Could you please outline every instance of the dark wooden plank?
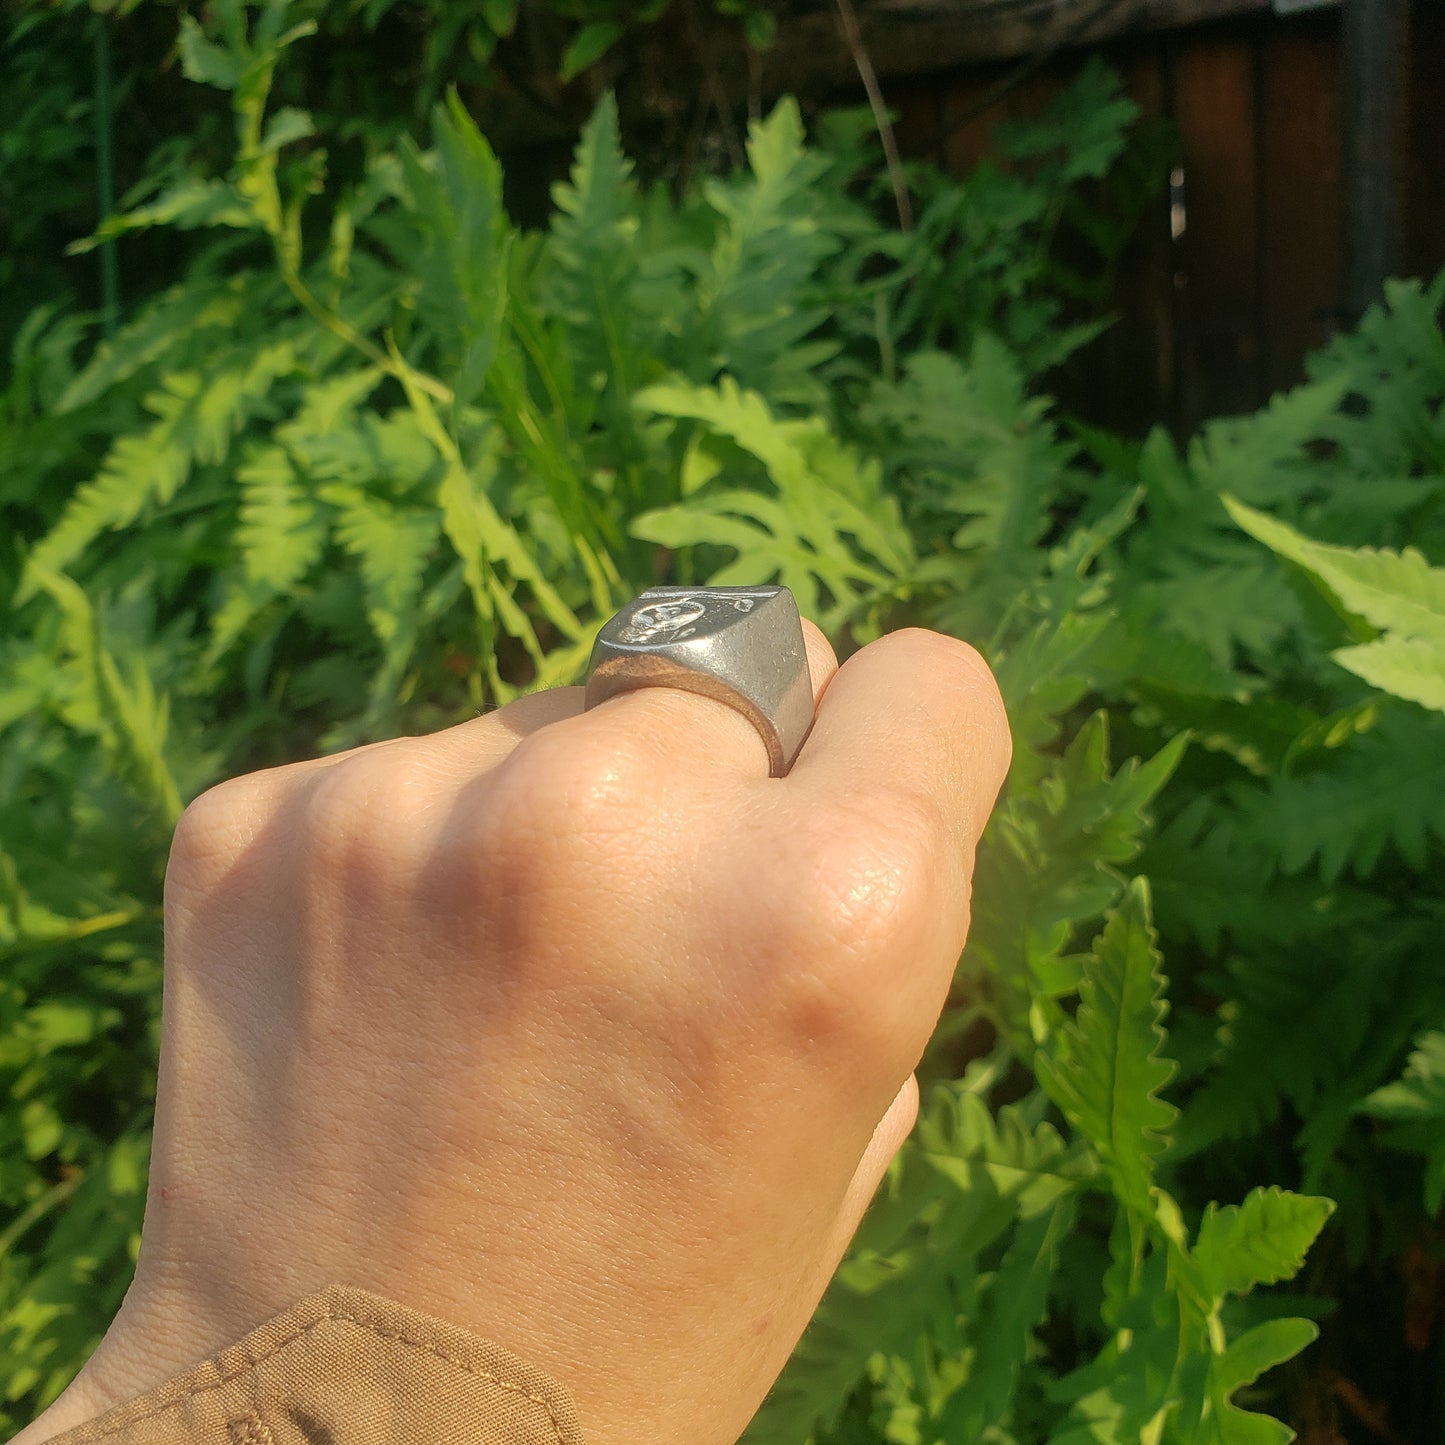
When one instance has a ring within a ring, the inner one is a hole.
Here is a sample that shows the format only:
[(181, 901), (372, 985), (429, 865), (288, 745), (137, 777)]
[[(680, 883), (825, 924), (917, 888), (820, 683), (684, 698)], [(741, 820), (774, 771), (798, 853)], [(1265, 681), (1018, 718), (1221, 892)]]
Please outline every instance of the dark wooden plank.
[(941, 113), (943, 126), (942, 149), (944, 163), (954, 175), (965, 175), (976, 167), (993, 149), (992, 140), (995, 127), (1008, 117), (1007, 97), (997, 94), (1000, 79), (1007, 75), (1007, 70), (995, 65), (970, 69), (952, 82), (944, 96)]
[(901, 153), (905, 158), (925, 159), (940, 165), (944, 160), (942, 143), (945, 84), (939, 76), (927, 76), (903, 81), (891, 81), (884, 86), (885, 101), (896, 118), (895, 127), (897, 142)]
[(1262, 54), (1261, 293), (1263, 301), (1264, 383), (1271, 392), (1294, 384), (1302, 378), (1304, 355), (1324, 343), (1344, 319), (1345, 289), (1340, 52), (1338, 15), (1320, 15), (1270, 27)]
[[(1269, 13), (1271, 0), (1124, 0), (1102, 7), (1097, 0), (1039, 0), (1030, 6), (1001, 6), (989, 0), (854, 0), (863, 39), (878, 76), (913, 76), (926, 71), (1036, 55), (1059, 48), (1096, 44), (1124, 34), (1172, 29), (1238, 15)], [(777, 45), (767, 56), (767, 83), (807, 91), (844, 84), (853, 63), (839, 40), (832, 0), (784, 25)]]
[(1417, 0), (1411, 10), (1409, 94), (1406, 109), (1406, 152), (1404, 166), (1403, 270), (1408, 274), (1432, 278), (1445, 264), (1445, 116), (1445, 7), (1440, 0)]
[[(1136, 437), (1171, 419), (1176, 388), (1173, 290), (1174, 262), (1168, 191), (1161, 191), (1147, 211), (1121, 257), (1109, 309), (1116, 318), (1110, 329), (1071, 364), (1058, 382), (1062, 402), (1086, 419)], [(1166, 119), (1169, 102), (1163, 41), (1158, 36), (1136, 37), (1109, 50), (1107, 57), (1119, 70), (1127, 92), (1139, 107), (1143, 124)]]
[(1182, 149), (1182, 205), (1175, 245), (1175, 281), (1178, 402), (1175, 421), (1182, 430), (1191, 431), (1207, 416), (1250, 409), (1260, 395), (1258, 229), (1259, 208), (1256, 91), (1256, 27), (1231, 27), (1170, 38), (1173, 113), (1180, 130)]
[(1385, 280), (1400, 268), (1402, 146), (1407, 66), (1405, 42), (1408, 0), (1350, 0), (1342, 7), (1341, 42), (1344, 106), (1344, 168), (1349, 308), (1355, 317), (1380, 298)]

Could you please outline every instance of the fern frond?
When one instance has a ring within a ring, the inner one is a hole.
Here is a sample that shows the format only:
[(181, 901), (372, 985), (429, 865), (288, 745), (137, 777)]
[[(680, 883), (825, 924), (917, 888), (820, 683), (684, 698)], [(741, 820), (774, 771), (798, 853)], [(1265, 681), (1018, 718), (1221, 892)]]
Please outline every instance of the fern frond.
[(1262, 787), (1240, 785), (1231, 792), (1237, 826), (1268, 846), (1285, 874), (1297, 874), (1314, 864), (1325, 882), (1334, 882), (1349, 870), (1362, 879), (1371, 874), (1391, 844), (1413, 870), (1424, 872), (1431, 840), (1445, 839), (1445, 757), (1440, 720), (1432, 715), (1394, 703), (1381, 709), (1376, 727), (1355, 736), (1334, 751), (1330, 767), (1299, 775), (1277, 775)]
[(1400, 553), (1369, 548), (1349, 549), (1316, 543), (1268, 515), (1226, 498), (1225, 503), (1232, 517), (1244, 530), (1311, 574), (1349, 612), (1357, 613), (1384, 635), (1373, 641), (1339, 649), (1332, 654), (1336, 661), (1375, 686), (1438, 711), (1445, 711), (1445, 569), (1432, 568), (1418, 551), (1408, 548)]
[(169, 719), (169, 698), (156, 692), (144, 659), (136, 658), (127, 670), (106, 645), (97, 614), (83, 589), (70, 578), (34, 565), (33, 578), (53, 598), (63, 617), (62, 636), (77, 688), (69, 712), (73, 723), (99, 737), (110, 752), (134, 773), (143, 795), (158, 809), (166, 826), (173, 827), (182, 812), (181, 795), (165, 751)]
[(1207, 1288), (1216, 1301), (1230, 1294), (1245, 1294), (1260, 1284), (1267, 1285), (1292, 1278), (1302, 1266), (1303, 1259), (1334, 1209), (1332, 1200), (1295, 1194), (1274, 1186), (1255, 1188), (1238, 1207), (1207, 1204), (1192, 1253)]
[(280, 446), (259, 449), (235, 470), (242, 494), (236, 538), (247, 582), (280, 595), (287, 593), (320, 556), (326, 537), (325, 521), (313, 500), (303, 490), (290, 459)]
[(1164, 982), (1151, 921), (1147, 886), (1141, 878), (1132, 883), (1106, 925), (1081, 984), (1078, 1013), (1034, 1059), (1038, 1080), (1062, 1111), (1098, 1151), (1112, 1177), (1118, 1197), (1139, 1214), (1152, 1213), (1149, 1196), (1155, 1157), (1164, 1149), (1178, 1111), (1160, 1097), (1176, 1068), (1163, 1054)]
[(146, 432), (118, 437), (95, 479), (79, 488), (54, 528), (35, 548), (19, 600), (34, 594), (40, 572), (64, 572), (102, 533), (131, 526), (147, 507), (170, 502), (187, 480), (195, 463), (218, 463), (226, 453), (234, 434), (261, 406), (276, 379), (294, 370), (298, 360), (290, 342), (277, 342), (259, 349), (240, 348), (234, 367), (219, 366), (212, 372), (183, 372), (166, 375), (159, 389), (146, 396), (145, 407), (158, 419)]
[(912, 542), (895, 501), (882, 490), (880, 469), (835, 441), (820, 418), (789, 422), (775, 418), (765, 400), (725, 377), (716, 389), (672, 384), (649, 388), (636, 399), (639, 407), (655, 415), (695, 420), (760, 461), (777, 491), (776, 499), (756, 492), (703, 488), (678, 505), (649, 511), (633, 520), (633, 535), (670, 546), (718, 544), (733, 548), (736, 558), (710, 576), (713, 585), (729, 585), (726, 579), (776, 577), (795, 592), (801, 610), (829, 629), (906, 581), (914, 565)]
[(1384, 1132), (1384, 1141), (1388, 1146), (1424, 1156), (1424, 1205), (1427, 1216), (1437, 1216), (1445, 1199), (1445, 1032), (1433, 1031), (1420, 1035), (1400, 1080), (1376, 1089), (1359, 1107), (1359, 1112), (1392, 1123), (1393, 1127)]
[(577, 373), (587, 387), (601, 390), (609, 385), (626, 397), (636, 388), (632, 367), (656, 347), (635, 335), (643, 324), (653, 331), (652, 319), (633, 297), (641, 260), (635, 241), (640, 223), (631, 163), (622, 151), (615, 97), (606, 94), (583, 129), (569, 179), (553, 188), (556, 209), (551, 223), (549, 257), (555, 270), (550, 279), (556, 307), (567, 327)]
[(731, 179), (705, 181), (702, 194), (721, 220), (696, 280), (695, 340), (710, 366), (702, 381), (725, 371), (778, 402), (818, 399), (817, 380), (809, 374), (823, 356), (800, 345), (828, 316), (814, 279), (821, 262), (839, 248), (839, 239), (817, 220), (822, 203), (816, 188), (829, 163), (806, 150), (801, 115), (795, 100), (784, 98), (769, 116), (750, 125), (747, 147), (749, 171)]
[(335, 531), (339, 543), (357, 558), (366, 590), (368, 615), (372, 629), (387, 656), (411, 636), (414, 625), (412, 619), (427, 559), (438, 538), (439, 520), (433, 510), (403, 509), (356, 489), (334, 484), (321, 488), (319, 495), (337, 509)]
[[(980, 1258), (1009, 1238), (999, 1260), (1010, 1259), (1009, 1286), (1027, 1258), (1051, 1263), (1070, 1199), (1090, 1173), (1088, 1156), (1046, 1123), (1030, 1124), (1018, 1107), (1004, 1107), (995, 1118), (981, 1099), (952, 1082), (931, 1094), (914, 1135), (904, 1146), (806, 1335), (743, 1439), (750, 1445), (793, 1445), (832, 1425), (849, 1394), (866, 1378), (870, 1359), (880, 1352), (910, 1358), (927, 1339), (958, 1339), (994, 1282), (981, 1276)], [(990, 1402), (1034, 1316), (1033, 1293), (1025, 1301), (1000, 1291), (985, 1317), (1008, 1333), (991, 1359)]]

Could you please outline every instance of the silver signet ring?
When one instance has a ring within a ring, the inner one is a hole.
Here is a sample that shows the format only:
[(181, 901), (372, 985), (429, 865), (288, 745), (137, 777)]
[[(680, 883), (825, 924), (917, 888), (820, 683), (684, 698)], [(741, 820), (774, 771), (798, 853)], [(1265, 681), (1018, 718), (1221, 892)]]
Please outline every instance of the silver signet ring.
[(587, 710), (620, 693), (647, 687), (670, 687), (694, 692), (729, 705), (748, 718), (762, 737), (769, 754), (771, 776), (780, 777), (789, 771), (813, 723), (813, 695), (800, 617), (791, 591), (781, 586), (750, 587), (660, 587), (644, 592), (603, 626), (592, 649), (584, 706)]

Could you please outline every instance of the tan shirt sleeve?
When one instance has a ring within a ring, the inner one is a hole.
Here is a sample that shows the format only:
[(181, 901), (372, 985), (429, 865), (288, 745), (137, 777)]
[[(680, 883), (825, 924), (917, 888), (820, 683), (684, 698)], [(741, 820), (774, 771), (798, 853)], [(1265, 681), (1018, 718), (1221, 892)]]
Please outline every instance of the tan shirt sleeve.
[(183, 1375), (56, 1438), (52, 1445), (363, 1445), (583, 1445), (574, 1405), (563, 1386), (496, 1344), (365, 1291), (337, 1287), (312, 1295)]

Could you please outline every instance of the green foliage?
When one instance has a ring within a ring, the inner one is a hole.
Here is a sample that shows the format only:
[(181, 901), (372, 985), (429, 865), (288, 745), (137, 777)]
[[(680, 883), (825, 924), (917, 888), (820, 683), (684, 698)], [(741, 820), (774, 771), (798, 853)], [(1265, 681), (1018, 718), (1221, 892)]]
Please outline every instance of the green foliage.
[[(222, 776), (384, 736), (441, 728), (533, 688), (576, 680), (598, 623), (645, 585), (782, 579), (845, 652), (890, 627), (918, 621), (975, 640), (995, 664), (1015, 728), (1015, 768), (978, 857), (973, 926), (949, 1005), (920, 1068), (926, 1106), (811, 1327), (747, 1435), (754, 1445), (1282, 1442), (1290, 1405), (1271, 1369), (1306, 1349), (1327, 1306), (1287, 1292), (1322, 1228), (1336, 1244), (1310, 1257), (1312, 1292), (1348, 1301), (1398, 1237), (1441, 1208), (1444, 982), (1438, 967), (1445, 727), (1413, 651), (1346, 669), (1381, 646), (1439, 645), (1438, 565), (1445, 554), (1445, 285), (1405, 284), (1312, 363), (1311, 380), (1257, 416), (1212, 423), (1186, 446), (1066, 431), (1038, 386), (1040, 374), (1097, 330), (1098, 284), (1162, 155), (1106, 73), (1091, 66), (1046, 115), (1005, 137), (1005, 161), (960, 180), (918, 171), (918, 230), (890, 227), (866, 122), (834, 115), (813, 146), (791, 101), (752, 125), (744, 168), (667, 193), (640, 183), (606, 97), (587, 124), (545, 230), (518, 229), (503, 206), (503, 168), (456, 94), (434, 108), (428, 142), (377, 133), (345, 172), (320, 159), (330, 120), (298, 104), (307, 53), (334, 40), (327, 9), (278, 1), (183, 20), (177, 54), (230, 127), (211, 164), (192, 153), (102, 228), (128, 246), (186, 231), (196, 250), (170, 289), (133, 304), (113, 338), (62, 306), (38, 309), (18, 332), (0, 411), (0, 580), (11, 603), (0, 640), (0, 845), (0, 1081), (15, 1105), (0, 1122), (0, 1426), (19, 1422), (64, 1386), (123, 1291), (139, 1223), (157, 1026), (161, 883), (169, 832), (183, 803)], [(604, 46), (619, 7), (576, 0), (574, 61)], [(507, 34), (519, 7), (494, 0), (435, 32)], [(1386, 1191), (1380, 1159), (1410, 1186)]]
[(1080, 981), (1076, 1017), (1055, 1032), (1051, 1048), (1037, 1053), (1033, 1065), (1040, 1084), (1074, 1126), (1093, 1145), (1109, 1175), (1115, 1195), (1124, 1204), (1140, 1212), (1148, 1211), (1154, 1158), (1164, 1146), (1177, 1111), (1159, 1097), (1174, 1069), (1158, 1052), (1164, 1040), (1161, 964), (1150, 927), (1147, 888), (1137, 879), (1114, 912)]
[(1425, 1156), (1425, 1210), (1428, 1215), (1438, 1214), (1445, 1199), (1445, 1033), (1435, 1031), (1420, 1036), (1401, 1079), (1373, 1091), (1359, 1107), (1359, 1112), (1395, 1123), (1384, 1135), (1386, 1145)]
[(1334, 660), (1377, 688), (1445, 712), (1445, 569), (1430, 567), (1420, 552), (1331, 547), (1313, 543), (1274, 519), (1234, 501), (1225, 502), (1234, 521), (1281, 556), (1299, 565), (1313, 577), (1350, 623), (1355, 614), (1381, 634), (1371, 641), (1335, 650)]

